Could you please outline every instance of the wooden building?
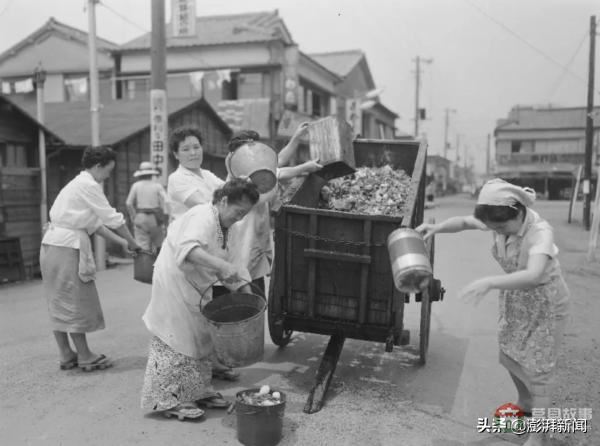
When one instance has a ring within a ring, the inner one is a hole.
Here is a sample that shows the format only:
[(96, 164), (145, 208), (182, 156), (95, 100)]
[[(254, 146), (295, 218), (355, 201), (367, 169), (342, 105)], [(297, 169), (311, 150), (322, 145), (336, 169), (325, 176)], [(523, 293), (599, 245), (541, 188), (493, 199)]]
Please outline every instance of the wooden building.
[(34, 275), (39, 269), (39, 249), (41, 238), (40, 178), (38, 140), (40, 128), (45, 132), (45, 139), (51, 144), (62, 144), (61, 140), (52, 132), (39, 125), (37, 121), (6, 98), (0, 95), (0, 282), (17, 280)]
[[(102, 144), (111, 146), (117, 153), (117, 160), (115, 170), (105, 184), (105, 191), (111, 203), (121, 211), (125, 211), (125, 201), (129, 190), (134, 181), (133, 174), (139, 167), (140, 162), (149, 160), (150, 154), (149, 100), (145, 98), (140, 100), (122, 101), (108, 101), (103, 103), (100, 113), (100, 140)], [(48, 202), (51, 204), (61, 188), (81, 170), (81, 158), (84, 148), (90, 145), (91, 136), (90, 104), (86, 102), (46, 104), (46, 124), (63, 142), (48, 148)], [(204, 156), (203, 167), (224, 178), (226, 174), (224, 159), (227, 153), (227, 143), (232, 130), (203, 98), (198, 99), (168, 99), (169, 126), (170, 130), (183, 125), (193, 125), (199, 127), (204, 139)], [(25, 103), (21, 106), (30, 113), (34, 113), (35, 103)], [(169, 170), (174, 170), (176, 163), (172, 158)]]
[[(0, 193), (0, 237), (20, 237), (26, 273), (29, 278), (39, 272), (39, 248), (41, 240), (40, 213), (40, 193), (38, 151), (38, 131), (40, 127), (35, 119), (36, 111), (35, 103), (28, 101), (15, 104), (0, 95), (0, 179), (2, 186)], [(126, 213), (125, 200), (134, 181), (133, 174), (139, 167), (140, 162), (150, 159), (149, 100), (143, 99), (131, 101), (104, 101), (100, 114), (100, 139), (102, 144), (111, 146), (117, 153), (117, 160), (114, 172), (105, 183), (105, 192), (110, 202), (120, 211)], [(54, 103), (45, 105), (45, 123), (47, 146), (47, 201), (49, 210), (60, 190), (81, 171), (81, 159), (84, 148), (90, 145), (91, 133), (90, 104), (86, 102)], [(204, 99), (173, 99), (168, 101), (169, 129), (185, 125), (194, 125), (200, 129), (204, 138), (204, 156), (203, 167), (224, 178), (226, 174), (224, 159), (227, 153), (227, 143), (231, 135), (231, 129)], [(170, 172), (176, 168), (176, 161), (170, 162)], [(0, 282), (2, 269), (0, 256)]]

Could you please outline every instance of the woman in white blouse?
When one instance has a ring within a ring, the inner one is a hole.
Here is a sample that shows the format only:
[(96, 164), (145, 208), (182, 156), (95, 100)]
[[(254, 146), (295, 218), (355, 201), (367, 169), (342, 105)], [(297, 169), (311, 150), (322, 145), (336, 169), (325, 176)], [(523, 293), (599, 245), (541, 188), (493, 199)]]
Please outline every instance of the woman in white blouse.
[(229, 405), (212, 387), (212, 364), (214, 357), (214, 347), (206, 318), (201, 313), (200, 305), (208, 303), (212, 296), (212, 286), (218, 279), (231, 289), (241, 288), (248, 292), (250, 276), (246, 268), (238, 268), (226, 260), (228, 256), (228, 233), (231, 226), (246, 215), (258, 200), (259, 195), (255, 185), (247, 180), (238, 179), (226, 183), (215, 192), (212, 202), (195, 206), (171, 224), (154, 268), (151, 300), (143, 317), (146, 326), (153, 336), (143, 385), (141, 405), (143, 409), (161, 411), (168, 415), (172, 414), (182, 418), (197, 418), (205, 413), (197, 406), (223, 408)]
[[(101, 183), (109, 177), (115, 165), (116, 154), (110, 147), (90, 147), (84, 150), (82, 161), (84, 170), (60, 191), (49, 213), (50, 221), (43, 238), (40, 253), (41, 270), (51, 323), (59, 351), (61, 369), (70, 369), (78, 366), (84, 370), (102, 369), (110, 366), (111, 362), (106, 356), (92, 352), (88, 346), (86, 334), (106, 327), (95, 283), (95, 267), (90, 238), (95, 232), (132, 250), (139, 250), (138, 245), (128, 229), (123, 215), (110, 205), (102, 189)], [(69, 335), (73, 342), (75, 349), (70, 346)], [(120, 237), (114, 234), (110, 229), (116, 232)]]
[(167, 191), (171, 207), (171, 218), (175, 220), (192, 207), (198, 204), (210, 203), (215, 190), (223, 185), (224, 181), (219, 178), (210, 171), (201, 168), (203, 157), (203, 140), (201, 132), (196, 127), (181, 127), (174, 130), (169, 137), (169, 144), (171, 152), (178, 161), (180, 166), (169, 176)]

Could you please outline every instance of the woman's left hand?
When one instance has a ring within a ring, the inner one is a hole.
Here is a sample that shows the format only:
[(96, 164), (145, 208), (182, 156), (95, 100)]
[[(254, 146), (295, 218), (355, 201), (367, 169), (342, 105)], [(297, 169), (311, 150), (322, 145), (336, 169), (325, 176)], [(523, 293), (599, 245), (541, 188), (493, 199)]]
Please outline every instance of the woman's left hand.
[(476, 304), (475, 305), (479, 304), (482, 298), (492, 289), (491, 284), (487, 278), (484, 278), (473, 281), (459, 292), (459, 298), (466, 303)]

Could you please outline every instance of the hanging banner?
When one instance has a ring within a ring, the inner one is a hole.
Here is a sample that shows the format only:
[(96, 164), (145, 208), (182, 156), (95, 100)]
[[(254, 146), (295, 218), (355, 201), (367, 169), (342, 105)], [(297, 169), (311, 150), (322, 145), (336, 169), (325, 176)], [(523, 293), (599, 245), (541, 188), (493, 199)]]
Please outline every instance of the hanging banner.
[(347, 98), (346, 101), (346, 118), (352, 127), (354, 131), (355, 136), (362, 133), (362, 117), (361, 100), (358, 98)]
[(155, 166), (159, 173), (157, 180), (166, 187), (168, 174), (168, 145), (167, 141), (168, 135), (168, 119), (166, 90), (154, 89), (150, 91), (150, 160)]
[(190, 37), (196, 35), (196, 0), (172, 0), (171, 9), (171, 21), (173, 28), (173, 37)]

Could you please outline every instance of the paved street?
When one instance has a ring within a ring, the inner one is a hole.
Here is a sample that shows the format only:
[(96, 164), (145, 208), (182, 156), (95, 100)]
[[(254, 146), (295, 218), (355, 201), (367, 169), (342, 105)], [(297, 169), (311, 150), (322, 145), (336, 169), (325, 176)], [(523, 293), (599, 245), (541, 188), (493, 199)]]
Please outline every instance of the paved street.
[[(411, 346), (384, 353), (384, 344), (347, 340), (325, 406), (319, 414), (305, 415), (302, 409), (328, 338), (312, 334), (296, 333), (290, 345), (283, 349), (273, 346), (268, 335), (264, 361), (242, 371), (242, 380), (234, 384), (217, 382), (217, 388), (230, 400), (239, 390), (264, 384), (279, 388), (288, 395), (282, 445), (351, 445), (472, 446), (521, 444), (523, 439), (513, 436), (497, 436), (476, 433), (477, 417), (490, 416), (498, 405), (517, 399), (506, 371), (497, 362), (496, 326), (497, 318), (496, 298), (491, 294), (477, 307), (467, 306), (456, 299), (456, 291), (472, 279), (500, 270), (489, 254), (490, 234), (475, 231), (459, 235), (443, 235), (436, 238), (435, 274), (447, 290), (445, 302), (433, 304), (431, 340), (427, 366), (417, 366), (414, 344), (418, 342), (418, 319), (419, 305), (411, 302), (407, 307), (406, 324), (411, 331)], [(4, 445), (163, 445), (176, 443), (182, 445), (236, 445), (235, 415), (209, 409), (205, 420), (198, 422), (181, 422), (143, 413), (138, 407), (149, 338), (140, 318), (149, 298), (150, 287), (133, 281), (131, 265), (124, 265), (99, 273), (97, 282), (108, 328), (89, 337), (93, 350), (114, 357), (114, 368), (91, 373), (58, 370), (56, 348), (48, 325), (45, 302), (40, 281), (0, 286), (0, 443)], [(576, 301), (587, 299), (598, 282), (598, 276), (585, 269), (582, 250), (588, 235), (576, 224), (565, 226), (567, 202), (548, 202), (538, 204), (539, 211), (562, 223), (557, 236), (581, 241), (575, 248), (562, 250), (571, 267), (579, 270), (579, 278), (572, 288)], [(575, 326), (566, 331), (574, 350), (567, 349), (580, 376), (571, 375), (574, 382), (592, 374), (597, 364), (590, 358), (587, 367), (573, 341), (578, 335), (586, 345), (597, 342), (599, 328), (593, 317), (582, 313)], [(439, 220), (448, 216), (472, 212), (474, 201), (463, 196), (439, 200), (438, 206), (426, 213)], [(585, 407), (598, 401), (597, 384), (586, 384), (588, 392), (569, 382), (580, 401), (571, 401), (571, 407)], [(593, 444), (590, 436), (579, 436), (557, 444)], [(590, 304), (590, 312), (597, 315), (598, 304)], [(568, 282), (573, 276), (565, 266)], [(577, 261), (584, 266), (575, 268)]]

